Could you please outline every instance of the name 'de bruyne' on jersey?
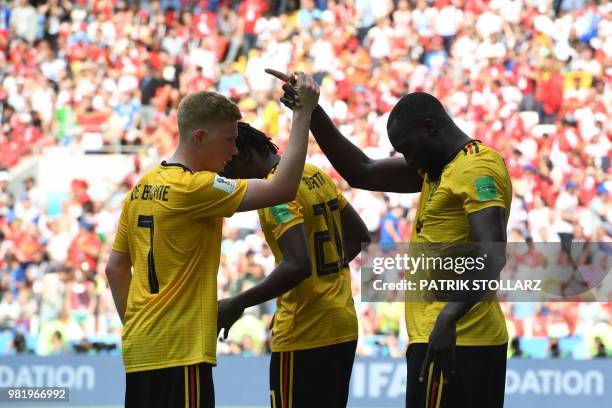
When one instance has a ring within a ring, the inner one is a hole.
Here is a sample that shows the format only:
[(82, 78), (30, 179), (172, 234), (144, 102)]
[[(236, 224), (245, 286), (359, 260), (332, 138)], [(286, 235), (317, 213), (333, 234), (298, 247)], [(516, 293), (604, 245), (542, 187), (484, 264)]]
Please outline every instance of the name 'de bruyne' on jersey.
[(168, 194), (171, 186), (165, 185), (151, 185), (145, 184), (143, 187), (142, 184), (137, 184), (132, 191), (130, 200), (147, 200), (164, 201), (168, 201)]

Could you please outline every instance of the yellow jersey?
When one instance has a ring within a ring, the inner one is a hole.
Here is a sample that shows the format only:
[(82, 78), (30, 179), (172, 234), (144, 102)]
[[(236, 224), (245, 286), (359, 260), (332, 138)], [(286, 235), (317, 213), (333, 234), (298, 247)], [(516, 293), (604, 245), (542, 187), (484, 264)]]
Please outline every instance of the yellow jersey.
[(132, 372), (203, 363), (216, 364), (217, 320), (217, 275), (220, 256), (222, 217), (231, 216), (238, 208), (247, 189), (247, 180), (229, 180), (210, 172), (193, 172), (182, 165), (163, 163), (144, 175), (125, 198), (113, 250), (130, 253), (133, 269), (122, 336), (123, 359), (126, 372)]
[[(468, 214), (493, 206), (505, 207), (506, 223), (508, 219), (512, 197), (512, 187), (511, 180), (503, 159), (496, 151), (474, 140), (458, 152), (451, 162), (446, 165), (438, 182), (431, 180), (424, 174), (423, 186), (412, 232), (412, 243), (430, 242), (451, 243), (471, 242)], [(483, 345), (499, 345), (508, 342), (508, 336), (504, 316), (497, 301), (478, 302), (457, 324), (457, 345), (474, 346)], [(429, 336), (444, 302), (407, 301), (405, 305), (406, 324), (410, 343), (428, 342)]]
[[(332, 181), (322, 170), (306, 163), (296, 198), (291, 202), (259, 210), (260, 224), (277, 263), (281, 263), (282, 257), (277, 241), (289, 228), (299, 224), (304, 225), (311, 255), (312, 275), (290, 291), (277, 298), (277, 308), (275, 313), (271, 348), (273, 352), (281, 352), (308, 349), (355, 340), (357, 339), (357, 321), (351, 289), (350, 273), (343, 254), (342, 235), (340, 212), (348, 202)], [(274, 168), (267, 177), (273, 178)]]

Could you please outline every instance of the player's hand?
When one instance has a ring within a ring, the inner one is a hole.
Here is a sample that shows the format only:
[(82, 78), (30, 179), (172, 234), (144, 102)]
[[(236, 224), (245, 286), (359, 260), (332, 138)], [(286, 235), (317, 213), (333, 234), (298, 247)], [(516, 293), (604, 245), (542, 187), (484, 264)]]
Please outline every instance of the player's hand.
[(218, 301), (218, 310), (217, 333), (217, 337), (223, 328), (224, 332), (223, 333), (223, 339), (226, 340), (228, 336), (229, 331), (231, 327), (242, 315), (244, 311), (242, 307), (238, 305), (234, 298), (226, 298)]
[(439, 382), (440, 378), (440, 373), (442, 373), (444, 383), (448, 383), (452, 375), (456, 372), (455, 358), (456, 336), (456, 323), (452, 320), (440, 314), (429, 337), (428, 347), (423, 365), (419, 377), (420, 382), (426, 381), (428, 377), (430, 364), (433, 362), (432, 382)]
[(295, 88), (300, 103), (300, 107), (296, 108), (295, 111), (302, 111), (310, 113), (317, 107), (320, 91), (318, 86), (312, 77), (308, 76), (302, 72), (298, 72)]
[(282, 88), (284, 92), (283, 96), (280, 99), (281, 102), (291, 110), (299, 109), (301, 105), (297, 91), (295, 87), (297, 82), (297, 75), (291, 75), (272, 69), (265, 69), (265, 72), (279, 79), (284, 82)]

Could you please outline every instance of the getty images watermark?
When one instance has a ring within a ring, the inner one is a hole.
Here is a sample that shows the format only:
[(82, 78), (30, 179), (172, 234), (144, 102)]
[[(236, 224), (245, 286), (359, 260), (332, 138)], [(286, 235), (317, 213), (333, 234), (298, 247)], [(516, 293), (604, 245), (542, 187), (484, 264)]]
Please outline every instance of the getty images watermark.
[(361, 257), (361, 301), (467, 301), (471, 300), (532, 301), (612, 301), (612, 276), (608, 276), (612, 265), (612, 243), (594, 242), (554, 243), (390, 243), (372, 244), (363, 251)]

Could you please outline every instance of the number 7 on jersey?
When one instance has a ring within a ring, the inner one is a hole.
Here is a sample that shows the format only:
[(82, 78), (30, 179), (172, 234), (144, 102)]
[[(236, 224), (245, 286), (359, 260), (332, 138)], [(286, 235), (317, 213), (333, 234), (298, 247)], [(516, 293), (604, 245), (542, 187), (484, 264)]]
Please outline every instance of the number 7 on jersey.
[(154, 242), (154, 219), (152, 215), (139, 215), (138, 220), (138, 227), (150, 229), (150, 246), (147, 259), (148, 263), (148, 277), (151, 294), (152, 292), (154, 294), (159, 293), (159, 283), (156, 275), (154, 258), (153, 254)]

